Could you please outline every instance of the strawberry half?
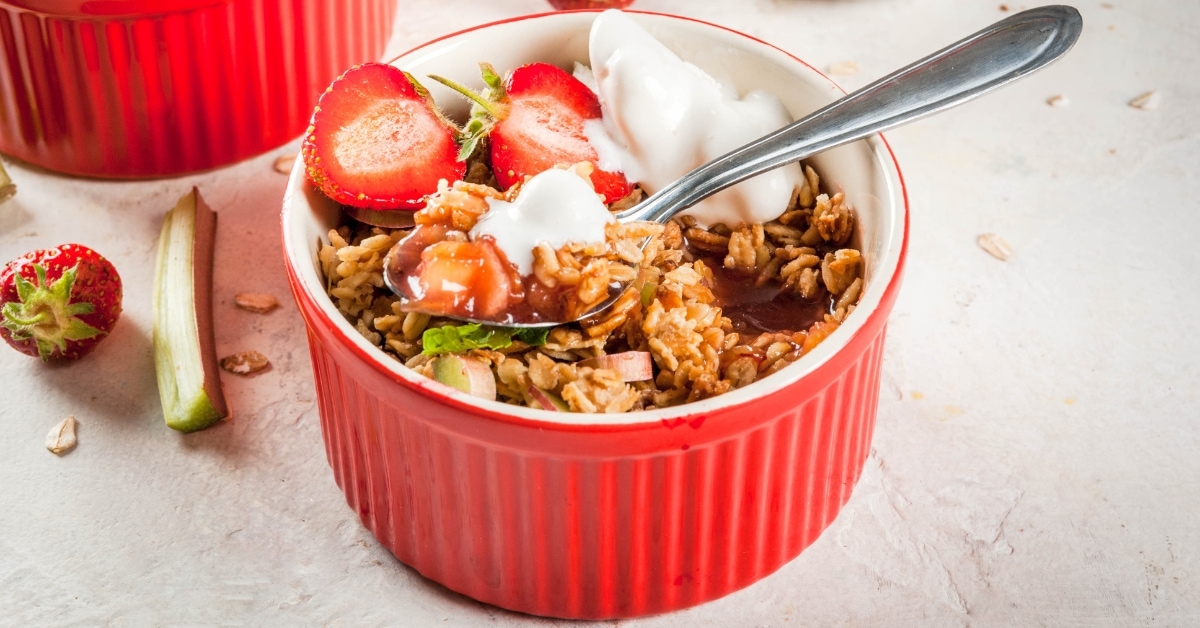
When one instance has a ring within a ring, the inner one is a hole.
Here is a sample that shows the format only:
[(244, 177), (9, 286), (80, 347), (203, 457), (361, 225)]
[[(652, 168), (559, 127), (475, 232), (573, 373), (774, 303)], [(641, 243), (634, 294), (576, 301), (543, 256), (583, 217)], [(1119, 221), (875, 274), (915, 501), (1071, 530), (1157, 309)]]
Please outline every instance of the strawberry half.
[(44, 360), (74, 360), (90, 353), (115, 325), (121, 313), (122, 285), (119, 275), (110, 262), (88, 247), (76, 244), (66, 244), (54, 248), (30, 252), (8, 263), (0, 272), (0, 335), (17, 350)]
[[(485, 115), (490, 120), (482, 125), (473, 119), (474, 129), (490, 138), (490, 155), (494, 174), (499, 185), (504, 189), (558, 165), (569, 165), (586, 161), (597, 167), (590, 176), (594, 187), (607, 203), (612, 203), (628, 195), (633, 187), (623, 174), (599, 169), (597, 152), (588, 141), (584, 131), (585, 121), (601, 119), (601, 109), (598, 97), (583, 83), (561, 68), (545, 63), (532, 63), (514, 69), (503, 83), (490, 65), (480, 64), (487, 89), (487, 96), (478, 94), (459, 84), (441, 77), (430, 76), (477, 103), (476, 116)], [(463, 153), (471, 151), (474, 145), (468, 140), (464, 145)]]
[(417, 210), (424, 206), (426, 196), (435, 192), (440, 179), (459, 180), (465, 173), (465, 163), (457, 159), (456, 128), (441, 116), (425, 89), (407, 74), (392, 66), (379, 63), (367, 63), (352, 67), (335, 80), (320, 97), (302, 146), (307, 173), (312, 183), (336, 202), (357, 208)]

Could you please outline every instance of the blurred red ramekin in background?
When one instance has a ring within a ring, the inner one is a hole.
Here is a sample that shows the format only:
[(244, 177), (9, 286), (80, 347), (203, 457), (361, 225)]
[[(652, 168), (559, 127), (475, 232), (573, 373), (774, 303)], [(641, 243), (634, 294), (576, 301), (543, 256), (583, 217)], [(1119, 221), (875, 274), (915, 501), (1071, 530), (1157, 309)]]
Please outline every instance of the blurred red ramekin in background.
[(396, 0), (0, 0), (0, 152), (51, 170), (84, 176), (133, 178), (174, 175), (226, 165), (286, 143), (303, 133), (320, 92), (341, 72), (352, 64), (379, 59), (386, 47), (396, 8)]

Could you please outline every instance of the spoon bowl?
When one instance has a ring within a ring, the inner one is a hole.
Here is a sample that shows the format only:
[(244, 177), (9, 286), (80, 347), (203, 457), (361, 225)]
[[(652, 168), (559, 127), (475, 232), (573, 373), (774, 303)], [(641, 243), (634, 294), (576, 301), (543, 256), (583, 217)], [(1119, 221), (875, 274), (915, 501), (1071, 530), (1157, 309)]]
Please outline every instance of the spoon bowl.
[[(1025, 76), (1057, 60), (1073, 47), (1083, 29), (1080, 12), (1070, 6), (1054, 5), (1027, 10), (1007, 18), (872, 83), (784, 127), (692, 170), (634, 207), (616, 215), (617, 221), (649, 221), (663, 223), (705, 198), (755, 175), (957, 106)], [(420, 258), (414, 231), (389, 251), (384, 266), (384, 283), (410, 308), (419, 297), (415, 292), (415, 275)], [(573, 320), (548, 320), (530, 311), (507, 312), (501, 320), (473, 318), (446, 311), (430, 311), (426, 313), (467, 321), (516, 327), (550, 327), (596, 316), (615, 303), (628, 286), (613, 282), (606, 298)]]

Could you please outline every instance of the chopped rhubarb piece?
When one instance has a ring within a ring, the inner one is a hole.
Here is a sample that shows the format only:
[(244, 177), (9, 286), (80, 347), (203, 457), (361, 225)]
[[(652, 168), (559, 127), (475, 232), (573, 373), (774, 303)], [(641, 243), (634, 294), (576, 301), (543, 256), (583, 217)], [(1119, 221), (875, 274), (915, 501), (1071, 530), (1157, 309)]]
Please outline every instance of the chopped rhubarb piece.
[(206, 428), (228, 415), (217, 369), (212, 317), (212, 273), (216, 215), (201, 199), (194, 187), (166, 216), (160, 238), (154, 289), (154, 314), (153, 347), (159, 392), (167, 425), (179, 431), (190, 432)]
[(630, 351), (606, 355), (588, 359), (578, 362), (579, 366), (587, 366), (592, 368), (605, 369), (616, 371), (619, 377), (625, 382), (645, 381), (653, 379), (652, 358), (650, 352), (640, 351)]
[(549, 411), (560, 411), (564, 412), (569, 411), (569, 405), (559, 396), (550, 391), (543, 389), (531, 384), (526, 391), (536, 407)]
[(452, 354), (438, 357), (433, 362), (433, 372), (435, 380), (476, 397), (492, 400), (496, 399), (497, 393), (494, 376), (489, 366), (476, 359)]

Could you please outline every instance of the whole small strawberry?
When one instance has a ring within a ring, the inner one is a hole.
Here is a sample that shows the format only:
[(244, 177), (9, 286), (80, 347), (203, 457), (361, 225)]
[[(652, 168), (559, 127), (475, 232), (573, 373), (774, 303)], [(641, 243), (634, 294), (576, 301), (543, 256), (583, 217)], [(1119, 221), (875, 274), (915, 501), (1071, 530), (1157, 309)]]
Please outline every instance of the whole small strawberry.
[(604, 9), (613, 8), (620, 9), (630, 6), (634, 0), (548, 0), (551, 6), (557, 10), (594, 9)]
[(6, 264), (0, 272), (0, 334), (11, 346), (28, 355), (41, 357), (44, 361), (77, 359), (91, 352), (116, 324), (121, 312), (122, 285), (119, 275), (111, 263), (90, 248), (77, 244), (66, 244), (53, 248), (32, 251)]

